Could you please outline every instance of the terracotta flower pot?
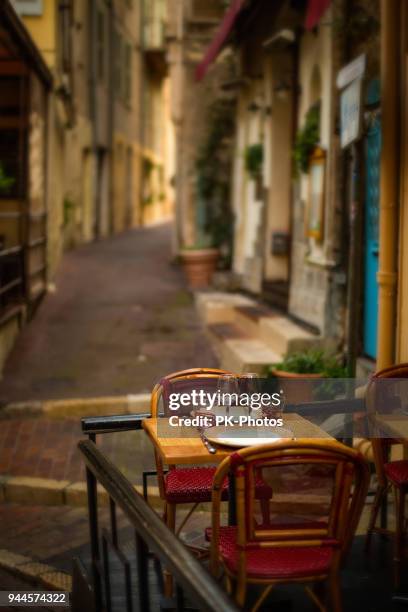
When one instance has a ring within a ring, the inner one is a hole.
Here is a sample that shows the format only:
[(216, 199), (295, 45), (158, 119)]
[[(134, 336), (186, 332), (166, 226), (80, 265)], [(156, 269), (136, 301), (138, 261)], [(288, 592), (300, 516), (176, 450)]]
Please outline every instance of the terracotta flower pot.
[(180, 255), (184, 271), (186, 275), (188, 282), (190, 288), (195, 289), (208, 287), (211, 282), (216, 266), (219, 255), (218, 249), (212, 248), (202, 249), (181, 250)]
[(272, 368), (270, 371), (272, 375), (278, 379), (285, 397), (286, 402), (290, 404), (295, 404), (305, 402), (310, 402), (314, 400), (313, 393), (313, 380), (323, 379), (323, 374), (318, 373), (312, 374), (300, 374)]

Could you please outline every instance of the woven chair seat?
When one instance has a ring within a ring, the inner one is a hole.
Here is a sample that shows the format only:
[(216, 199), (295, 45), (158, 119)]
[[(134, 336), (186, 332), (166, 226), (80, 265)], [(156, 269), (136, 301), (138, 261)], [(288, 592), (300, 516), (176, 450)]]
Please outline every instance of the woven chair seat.
[[(247, 561), (246, 570), (249, 578), (285, 580), (291, 578), (300, 578), (325, 574), (329, 572), (334, 550), (333, 546), (311, 547), (292, 547), (284, 548), (255, 548), (247, 550)], [(237, 527), (220, 527), (219, 551), (226, 566), (232, 573), (237, 573), (239, 552), (236, 542)], [(211, 530), (206, 530), (206, 537), (211, 538)]]
[[(165, 478), (165, 496), (167, 501), (171, 503), (192, 503), (211, 502), (212, 483), (215, 472), (215, 467), (195, 467), (193, 468), (174, 468), (168, 472)], [(228, 481), (224, 481), (222, 496), (223, 501), (228, 500)]]
[[(212, 484), (216, 467), (205, 467), (183, 468), (175, 468), (169, 471), (165, 478), (165, 494), (166, 500), (170, 503), (198, 503), (211, 502), (212, 490)], [(272, 488), (262, 480), (262, 477), (258, 474), (255, 485), (255, 495), (257, 499), (272, 499)], [(223, 482), (222, 501), (228, 501), (228, 478)]]
[(399, 487), (408, 486), (408, 460), (399, 460), (390, 462), (384, 465), (384, 470), (386, 475), (390, 481), (394, 484)]

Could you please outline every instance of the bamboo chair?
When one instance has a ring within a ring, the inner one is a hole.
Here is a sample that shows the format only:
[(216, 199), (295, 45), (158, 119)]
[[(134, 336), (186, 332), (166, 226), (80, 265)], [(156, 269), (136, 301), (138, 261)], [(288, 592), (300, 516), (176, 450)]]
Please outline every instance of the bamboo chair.
[[(369, 470), (366, 461), (358, 452), (335, 441), (298, 440), (276, 443), (240, 450), (224, 460), (217, 470), (213, 487), (212, 526), (206, 535), (211, 541), (211, 571), (214, 576), (219, 576), (220, 568), (224, 570), (230, 594), (235, 584), (235, 598), (238, 605), (246, 609), (247, 589), (248, 584), (260, 585), (264, 587), (251, 612), (256, 612), (276, 585), (284, 583), (304, 583), (307, 594), (322, 612), (326, 610), (322, 595), (328, 586), (334, 612), (342, 611), (339, 571), (350, 548), (363, 506), (369, 484)], [(326, 516), (317, 521), (309, 518), (303, 522), (290, 521), (279, 524), (273, 516), (267, 525), (258, 522), (254, 492), (254, 472), (261, 466), (265, 477), (268, 469), (288, 470), (288, 466), (309, 466), (326, 474), (329, 483)], [(225, 527), (220, 525), (220, 506), (223, 481), (230, 470), (234, 471), (236, 480), (237, 527)]]
[[(165, 501), (164, 519), (170, 529), (178, 535), (199, 504), (211, 502), (212, 484), (216, 469), (214, 466), (184, 467), (168, 466), (169, 470), (166, 475), (162, 459), (155, 449), (155, 457), (159, 491), (160, 496)], [(182, 392), (205, 386), (207, 390), (216, 391), (219, 377), (223, 375), (233, 373), (218, 369), (195, 368), (170, 374), (163, 378), (154, 387), (151, 398), (151, 417), (157, 418), (171, 414), (167, 407), (170, 394), (175, 391)], [(261, 501), (264, 512), (269, 513), (269, 501), (272, 496), (272, 488), (262, 481), (262, 476), (258, 474), (256, 492)], [(179, 504), (193, 504), (190, 510), (176, 530), (176, 509)], [(223, 484), (222, 493), (222, 501), (228, 501), (228, 479), (226, 478)], [(184, 414), (189, 414), (191, 410), (191, 406), (184, 408)]]
[[(168, 466), (168, 473), (166, 474), (162, 459), (155, 449), (155, 456), (159, 493), (165, 503), (164, 520), (172, 531), (176, 532), (176, 505), (192, 503), (192, 507), (177, 530), (178, 535), (200, 502), (210, 502), (212, 482), (215, 471), (215, 467), (187, 467), (179, 468), (175, 466)], [(153, 389), (151, 397), (151, 418), (158, 418), (162, 416), (169, 416), (168, 403), (169, 396), (174, 389), (174, 383), (181, 383), (183, 392), (201, 383), (210, 384), (216, 389), (217, 382), (220, 376), (231, 373), (224, 370), (205, 368), (192, 368), (167, 375), (160, 380)], [(227, 484), (223, 486), (223, 500), (227, 499)], [(187, 412), (192, 408), (188, 407)], [(179, 385), (177, 390), (181, 390)]]
[[(389, 534), (394, 536), (394, 583), (397, 588), (400, 584), (401, 562), (404, 536), (405, 514), (405, 497), (408, 491), (408, 460), (389, 461), (391, 447), (396, 444), (401, 444), (401, 440), (390, 438), (374, 437), (372, 441), (374, 460), (378, 483), (372, 507), (366, 539), (366, 552), (370, 552), (373, 533)], [(388, 406), (387, 400), (384, 396), (388, 389), (377, 384), (380, 379), (403, 379), (408, 378), (408, 364), (404, 363), (389, 367), (378, 372), (373, 376), (368, 386), (366, 394), (367, 411), (369, 415), (375, 413), (380, 401), (382, 408), (392, 410), (395, 400), (392, 396), (392, 380), (388, 392)], [(384, 500), (387, 496), (389, 489), (393, 491), (395, 503), (396, 521), (396, 527), (394, 533), (387, 529), (376, 526), (379, 511)], [(378, 398), (381, 393), (382, 397)]]

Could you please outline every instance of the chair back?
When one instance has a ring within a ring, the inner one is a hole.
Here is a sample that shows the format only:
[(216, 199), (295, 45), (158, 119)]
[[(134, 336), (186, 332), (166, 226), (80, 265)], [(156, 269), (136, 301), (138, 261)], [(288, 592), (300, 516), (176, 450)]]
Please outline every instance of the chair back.
[[(374, 425), (374, 432), (377, 428), (375, 418), (379, 412), (384, 415), (392, 412), (401, 408), (401, 397), (407, 396), (406, 389), (407, 391), (408, 382), (403, 384), (403, 389), (398, 390), (398, 386), (401, 386), (400, 380), (408, 378), (408, 362), (391, 366), (375, 373), (371, 378), (366, 391), (366, 403), (368, 415)], [(375, 466), (379, 485), (385, 487), (387, 482), (384, 469), (384, 464), (389, 460), (390, 448), (393, 444), (401, 443), (400, 441), (390, 437), (385, 437), (379, 432), (372, 439), (372, 443)]]
[[(154, 387), (151, 396), (151, 418), (168, 417), (175, 413), (170, 409), (170, 397), (172, 393), (189, 393), (194, 389), (198, 390), (203, 389), (207, 392), (215, 392), (217, 388), (218, 380), (223, 374), (231, 374), (231, 372), (214, 368), (192, 368), (170, 374), (162, 378)], [(163, 461), (155, 449), (156, 468), (160, 495), (164, 499), (165, 488), (164, 477), (164, 468)], [(177, 414), (181, 416), (190, 415), (193, 405), (186, 405), (177, 410)]]
[[(316, 547), (331, 546), (340, 563), (350, 546), (356, 529), (367, 493), (369, 478), (368, 464), (360, 453), (334, 440), (294, 440), (277, 442), (262, 446), (243, 449), (233, 454), (222, 462), (215, 475), (213, 489), (211, 568), (216, 575), (219, 561), (218, 549), (220, 528), (220, 507), (222, 483), (230, 471), (234, 472), (236, 483), (237, 525), (237, 542), (240, 569), (245, 575), (246, 553), (253, 548), (300, 547)], [(255, 493), (256, 477), (260, 472), (264, 481), (272, 487), (274, 491), (268, 522), (258, 508)], [(283, 503), (284, 498), (279, 502), (275, 484), (277, 480), (284, 473), (286, 479), (292, 480), (289, 484), (292, 495), (292, 504)], [(311, 503), (314, 494), (317, 517)]]
[[(162, 378), (155, 386), (152, 392), (151, 399), (151, 417), (156, 418), (161, 416), (168, 417), (174, 414), (171, 407), (170, 398), (172, 394), (178, 394), (189, 393), (194, 390), (198, 391), (202, 390), (207, 393), (212, 393), (216, 392), (219, 378), (223, 375), (232, 373), (224, 370), (204, 368), (196, 368), (172, 373)], [(189, 415), (194, 407), (191, 403), (186, 403), (177, 410), (177, 414), (181, 416)]]

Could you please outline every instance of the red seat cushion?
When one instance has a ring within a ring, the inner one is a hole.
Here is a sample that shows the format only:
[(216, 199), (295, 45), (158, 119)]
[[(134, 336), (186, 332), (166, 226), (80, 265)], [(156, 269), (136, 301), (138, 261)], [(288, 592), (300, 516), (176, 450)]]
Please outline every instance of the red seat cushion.
[(387, 476), (391, 482), (398, 486), (408, 486), (408, 460), (399, 460), (390, 462), (384, 465), (384, 469)]
[[(165, 490), (166, 500), (171, 503), (186, 503), (209, 502), (211, 501), (212, 484), (216, 468), (212, 467), (195, 467), (193, 468), (175, 468), (169, 471), (165, 478)], [(228, 500), (228, 481), (226, 480), (223, 485), (222, 500)]]
[[(317, 575), (325, 574), (329, 572), (334, 550), (331, 546), (316, 547), (259, 548), (247, 551), (247, 574), (249, 578), (272, 579), (305, 578)], [(238, 565), (238, 550), (236, 544), (236, 527), (220, 527), (219, 549), (222, 559), (231, 572), (236, 573)], [(211, 535), (207, 529), (207, 537)]]
[[(202, 503), (211, 501), (212, 485), (216, 467), (194, 467), (192, 468), (175, 468), (169, 471), (165, 478), (165, 492), (166, 500), (171, 503)], [(262, 480), (261, 475), (256, 475), (255, 493), (256, 499), (268, 499), (272, 498), (272, 488)], [(223, 484), (222, 501), (228, 501), (228, 479), (226, 479)]]

